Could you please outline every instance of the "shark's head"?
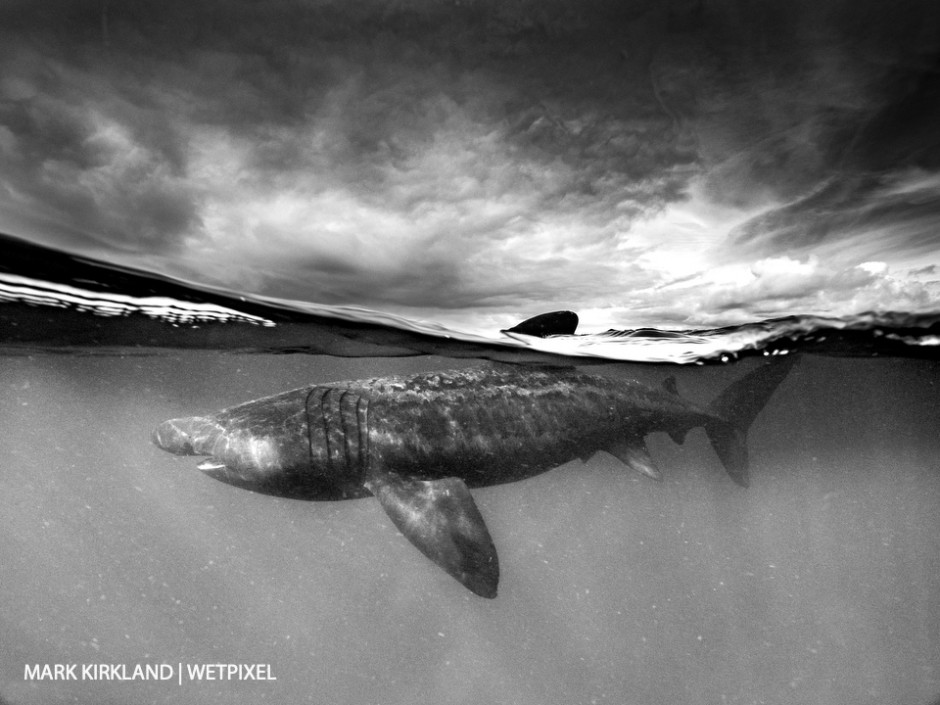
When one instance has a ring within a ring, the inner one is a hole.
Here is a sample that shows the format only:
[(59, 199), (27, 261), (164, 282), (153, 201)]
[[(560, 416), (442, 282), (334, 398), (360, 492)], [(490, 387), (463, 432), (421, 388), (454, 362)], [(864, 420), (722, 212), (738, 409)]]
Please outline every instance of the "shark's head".
[(290, 468), (289, 456), (281, 439), (224, 423), (214, 417), (190, 417), (167, 420), (156, 427), (151, 436), (153, 443), (163, 450), (178, 455), (209, 456), (196, 467), (217, 479), (242, 486), (249, 486), (254, 483), (263, 485)]
[(315, 500), (329, 500), (365, 496), (369, 494), (362, 486), (356, 475), (347, 478), (340, 473), (331, 474), (322, 449), (312, 447), (310, 435), (306, 428), (306, 416), (302, 415), (291, 423), (263, 414), (260, 419), (251, 414), (232, 417), (223, 413), (215, 416), (178, 418), (163, 422), (152, 431), (151, 440), (160, 449), (180, 456), (207, 456), (196, 467), (212, 478), (237, 487), (267, 494)]

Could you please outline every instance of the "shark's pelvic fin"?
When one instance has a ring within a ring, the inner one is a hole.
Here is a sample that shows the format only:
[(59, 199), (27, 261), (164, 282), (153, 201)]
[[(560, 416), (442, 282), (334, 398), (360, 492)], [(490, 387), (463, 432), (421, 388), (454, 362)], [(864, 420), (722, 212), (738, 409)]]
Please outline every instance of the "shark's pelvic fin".
[(456, 478), (427, 481), (411, 479), (389, 472), (376, 472), (367, 481), (366, 486), (376, 497), (397, 528), (425, 555), (475, 594), (488, 598), (496, 598), (499, 575), (498, 559), (495, 547), (483, 519), (465, 483)]
[(684, 444), (687, 434), (689, 429), (684, 429), (682, 430), (668, 430), (667, 432), (670, 437), (676, 444), (680, 445)]
[(630, 468), (658, 481), (662, 481), (662, 475), (652, 459), (642, 438), (632, 438), (624, 440), (612, 442), (606, 450)]

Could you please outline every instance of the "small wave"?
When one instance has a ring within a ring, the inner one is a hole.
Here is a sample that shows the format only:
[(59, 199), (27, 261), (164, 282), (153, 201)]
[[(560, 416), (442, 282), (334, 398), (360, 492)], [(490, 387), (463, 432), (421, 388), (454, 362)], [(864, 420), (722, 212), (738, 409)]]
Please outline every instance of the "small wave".
[(652, 328), (609, 330), (598, 333), (525, 340), (532, 349), (571, 356), (585, 356), (627, 361), (689, 364), (712, 362), (728, 362), (752, 355), (777, 355), (803, 351), (836, 356), (888, 356), (940, 358), (940, 314), (912, 314), (900, 312), (867, 312), (855, 316), (840, 318), (812, 316), (790, 316), (735, 326), (709, 329), (663, 330)]
[(323, 354), (344, 357), (391, 357), (432, 354), (454, 357), (473, 357), (513, 362), (554, 362), (560, 357), (589, 361), (620, 361), (681, 364), (722, 363), (753, 355), (778, 355), (801, 351), (840, 356), (887, 356), (940, 358), (940, 313), (869, 312), (849, 317), (790, 316), (723, 328), (681, 330), (652, 328), (625, 329), (576, 334), (577, 316), (569, 312), (554, 312), (508, 330), (481, 335), (358, 307), (321, 305), (259, 297), (200, 287), (164, 277), (87, 260), (6, 237), (0, 238), (7, 247), (8, 260), (0, 265), (0, 353), (15, 354), (38, 351), (89, 354), (124, 354), (192, 348), (243, 352)]

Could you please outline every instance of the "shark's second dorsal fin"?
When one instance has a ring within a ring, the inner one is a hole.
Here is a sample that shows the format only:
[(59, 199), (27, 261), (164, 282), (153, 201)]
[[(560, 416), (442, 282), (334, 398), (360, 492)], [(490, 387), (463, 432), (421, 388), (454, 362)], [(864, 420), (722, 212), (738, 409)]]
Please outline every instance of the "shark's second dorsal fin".
[(402, 534), (430, 559), (474, 593), (486, 598), (496, 598), (499, 575), (498, 559), (495, 547), (483, 519), (465, 483), (456, 477), (430, 481), (411, 479), (389, 472), (375, 472), (365, 485), (378, 499), (382, 507)]
[[(662, 388), (668, 393), (674, 396), (679, 396), (679, 393), (675, 376), (669, 376), (662, 381)], [(673, 441), (680, 445), (684, 443), (688, 429), (682, 430), (667, 430), (667, 432)]]
[(679, 396), (679, 394), (677, 386), (677, 382), (675, 376), (669, 376), (663, 380), (662, 385), (663, 389), (672, 395)]

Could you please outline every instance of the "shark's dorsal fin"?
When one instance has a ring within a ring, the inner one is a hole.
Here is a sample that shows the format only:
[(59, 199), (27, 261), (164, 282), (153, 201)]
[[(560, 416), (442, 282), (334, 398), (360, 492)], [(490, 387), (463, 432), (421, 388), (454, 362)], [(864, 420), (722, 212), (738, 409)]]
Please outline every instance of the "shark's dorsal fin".
[(577, 328), (579, 320), (577, 314), (571, 311), (563, 310), (540, 314), (523, 321), (511, 328), (503, 330), (502, 332), (515, 333), (544, 338), (553, 335), (573, 335)]
[(656, 480), (661, 481), (663, 477), (651, 457), (642, 438), (632, 438), (624, 440), (612, 442), (606, 450), (630, 468)]
[(373, 474), (365, 485), (376, 497), (397, 528), (425, 555), (475, 594), (488, 598), (496, 598), (499, 575), (498, 559), (495, 547), (483, 519), (465, 483), (456, 477), (430, 481), (410, 479), (390, 472), (378, 472)]

